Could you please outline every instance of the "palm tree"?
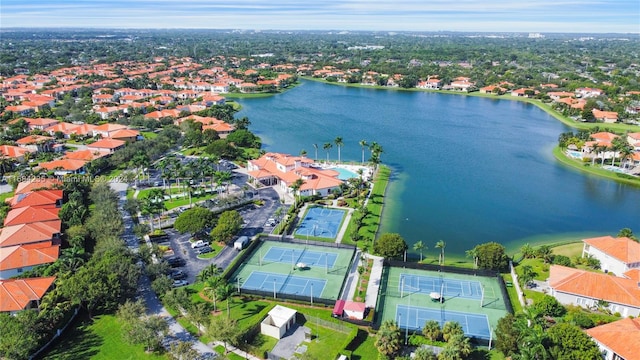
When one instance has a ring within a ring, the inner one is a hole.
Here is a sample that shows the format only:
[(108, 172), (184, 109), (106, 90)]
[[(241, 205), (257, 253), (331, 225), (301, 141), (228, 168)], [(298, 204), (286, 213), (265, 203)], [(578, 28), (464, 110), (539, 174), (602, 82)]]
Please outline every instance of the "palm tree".
[(468, 250), (465, 252), (466, 256), (473, 259), (474, 261), (474, 268), (476, 268), (477, 270), (478, 264), (478, 255), (475, 247), (472, 249)]
[(227, 312), (227, 317), (230, 317), (230, 310), (229, 301), (231, 297), (231, 296), (234, 292), (234, 288), (231, 284), (227, 283), (224, 283), (219, 286), (218, 286), (216, 290), (217, 294), (221, 300), (226, 300)]
[(303, 158), (307, 156), (307, 151), (304, 149), (303, 148), (300, 152), (300, 156), (303, 157)]
[(223, 285), (224, 279), (220, 276), (212, 276), (205, 280), (205, 285), (203, 291), (207, 296), (213, 300), (214, 312), (216, 311), (216, 304), (218, 296), (218, 288)]
[(317, 161), (318, 155), (318, 145), (314, 143), (315, 144), (312, 144), (315, 150), (315, 156), (314, 160)]
[(446, 244), (443, 240), (439, 240), (436, 244), (435, 247), (436, 249), (440, 249), (439, 261), (439, 265), (444, 265), (444, 255)]
[(84, 255), (85, 251), (82, 247), (78, 246), (73, 246), (73, 247), (62, 250), (60, 259), (62, 265), (67, 271), (71, 272), (75, 272), (78, 268), (84, 264), (85, 260)]
[(332, 144), (330, 143), (326, 143), (323, 145), (323, 149), (327, 152), (327, 164), (329, 161), (329, 151), (332, 147)]
[(623, 164), (628, 166), (628, 162), (626, 162), (627, 159), (631, 157), (631, 156), (634, 152), (632, 147), (628, 144), (624, 143), (626, 144), (621, 144), (621, 145), (619, 149), (620, 157), (620, 167), (623, 167)]
[(3, 154), (0, 154), (0, 176), (4, 176), (5, 173), (11, 170), (13, 163), (12, 159), (8, 157)]
[(294, 194), (294, 208), (297, 207), (297, 199), (296, 195), (298, 195), (300, 189), (305, 182), (304, 179), (300, 178), (299, 178), (291, 184), (290, 187), (292, 190)]
[(364, 139), (359, 141), (359, 145), (361, 146), (362, 152), (362, 164), (364, 164), (365, 160), (365, 149), (367, 146), (368, 145), (366, 139), (365, 141)]
[(214, 277), (219, 275), (222, 273), (222, 269), (221, 269), (214, 264), (210, 264), (210, 265), (206, 267), (197, 275), (196, 279), (199, 281), (204, 282), (211, 277)]
[(387, 357), (393, 357), (400, 349), (402, 345), (400, 329), (394, 320), (385, 320), (380, 327), (377, 333), (374, 345), (378, 349), (379, 353)]
[(422, 241), (418, 241), (418, 242), (414, 244), (413, 248), (414, 250), (419, 252), (420, 256), (420, 262), (422, 262), (423, 258), (423, 250), (426, 250), (427, 248), (423, 243)]
[(342, 162), (341, 161), (341, 148), (344, 144), (342, 137), (336, 137), (334, 140), (334, 144), (335, 144), (338, 150), (338, 163)]

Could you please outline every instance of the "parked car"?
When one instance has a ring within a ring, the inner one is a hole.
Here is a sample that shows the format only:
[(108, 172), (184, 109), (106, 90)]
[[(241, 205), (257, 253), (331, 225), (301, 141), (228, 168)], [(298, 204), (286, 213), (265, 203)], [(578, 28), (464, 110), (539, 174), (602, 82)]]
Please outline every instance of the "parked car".
[(208, 246), (201, 247), (196, 250), (196, 253), (199, 255), (211, 252), (214, 250), (209, 246), (207, 245)]
[(175, 280), (173, 283), (173, 287), (179, 287), (188, 285), (188, 282), (185, 280)]
[(209, 242), (207, 242), (203, 240), (197, 240), (191, 244), (191, 247), (194, 249), (204, 247), (209, 245)]
[(181, 280), (186, 278), (187, 276), (187, 275), (184, 271), (178, 270), (174, 270), (170, 272), (170, 277), (174, 280)]
[(172, 267), (178, 267), (182, 266), (186, 264), (186, 262), (184, 259), (177, 257), (170, 257), (165, 259), (171, 268)]

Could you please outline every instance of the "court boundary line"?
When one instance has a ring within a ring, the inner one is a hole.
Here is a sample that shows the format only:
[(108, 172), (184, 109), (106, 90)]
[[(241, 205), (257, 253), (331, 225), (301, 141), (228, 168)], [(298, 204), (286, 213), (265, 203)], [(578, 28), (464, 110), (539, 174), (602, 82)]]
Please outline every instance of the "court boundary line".
[[(443, 308), (442, 307), (440, 321), (442, 327), (445, 323), (443, 316), (452, 315), (464, 316), (465, 324), (463, 324), (457, 321), (465, 329), (470, 330), (468, 320), (471, 318), (475, 318), (479, 320), (484, 320), (482, 325), (486, 324), (490, 334), (479, 334), (470, 332), (465, 332), (466, 336), (475, 337), (483, 339), (490, 339), (492, 331), (488, 317), (486, 314), (467, 313), (453, 310), (448, 311)], [(439, 311), (434, 309), (411, 305), (411, 306), (403, 304), (396, 304), (394, 319), (398, 319), (398, 311), (401, 306), (406, 309), (407, 318), (411, 315), (410, 311), (414, 308), (416, 312), (415, 317), (416, 329), (411, 328), (409, 322), (402, 323), (398, 321), (398, 326), (407, 329), (407, 326), (414, 331), (418, 330), (421, 331), (422, 327), (417, 326), (419, 319), (419, 314), (422, 310), (427, 313), (436, 313)], [(436, 317), (429, 317), (425, 319), (425, 323), (429, 320), (434, 320), (438, 321)]]

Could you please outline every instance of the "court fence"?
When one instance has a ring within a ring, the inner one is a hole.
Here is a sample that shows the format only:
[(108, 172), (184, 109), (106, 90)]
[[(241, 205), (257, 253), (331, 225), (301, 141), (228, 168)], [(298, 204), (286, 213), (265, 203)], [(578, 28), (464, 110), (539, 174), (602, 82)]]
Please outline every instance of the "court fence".
[(345, 244), (332, 242), (328, 242), (312, 240), (298, 239), (293, 237), (278, 235), (274, 235), (270, 234), (265, 236), (261, 237), (262, 241), (268, 240), (273, 241), (287, 243), (291, 243), (307, 245), (345, 249), (355, 249), (357, 246)]
[[(304, 303), (311, 303), (311, 296), (293, 294), (277, 292), (276, 293), (275, 299), (280, 299), (291, 300)], [(240, 288), (240, 294), (256, 295), (265, 298), (274, 298), (274, 293), (273, 291), (253, 289), (248, 289)], [(337, 299), (332, 299), (317, 297), (313, 296), (313, 304), (320, 304), (329, 306), (333, 306)]]
[(385, 259), (384, 262), (385, 267), (393, 267), (415, 269), (422, 270), (437, 271), (445, 273), (452, 273), (466, 275), (470, 275), (486, 277), (494, 277), (497, 279), (502, 297), (504, 301), (506, 309), (509, 313), (514, 313), (513, 307), (510, 300), (503, 277), (502, 277), (500, 272), (496, 270), (484, 269), (472, 269), (447, 266), (443, 266), (431, 264), (422, 264), (415, 262), (406, 262), (397, 260)]

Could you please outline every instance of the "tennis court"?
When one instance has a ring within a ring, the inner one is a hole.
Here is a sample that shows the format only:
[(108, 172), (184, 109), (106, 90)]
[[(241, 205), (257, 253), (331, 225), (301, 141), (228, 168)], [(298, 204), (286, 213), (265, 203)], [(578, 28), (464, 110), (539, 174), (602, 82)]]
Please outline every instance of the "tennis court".
[(326, 280), (320, 279), (310, 278), (299, 276), (253, 271), (241, 286), (241, 289), (260, 290), (268, 292), (271, 291), (278, 293), (306, 296), (313, 296), (320, 299), (326, 284)]
[(294, 235), (302, 236), (328, 238), (336, 238), (345, 215), (345, 210), (328, 208), (315, 206), (308, 209), (304, 217), (301, 221)]
[(338, 257), (336, 253), (321, 252), (307, 249), (295, 249), (272, 246), (262, 258), (262, 262), (276, 262), (294, 264), (303, 263), (308, 266), (317, 266), (333, 268)]
[(455, 297), (480, 300), (482, 297), (482, 285), (477, 281), (469, 281), (439, 277), (401, 273), (399, 279), (399, 289), (403, 294), (418, 292), (429, 294), (433, 292), (437, 292), (446, 298)]
[(461, 325), (466, 336), (478, 338), (489, 339), (491, 336), (489, 324), (487, 316), (483, 314), (477, 314), (457, 312), (456, 311), (431, 309), (422, 307), (398, 304), (396, 308), (396, 320), (400, 328), (416, 331), (421, 331), (427, 321), (432, 320), (439, 321), (441, 328), (446, 322), (453, 321), (457, 322)]
[(443, 271), (404, 267), (391, 266), (384, 268), (381, 280), (379, 296), (375, 311), (382, 314), (375, 319), (381, 324), (384, 320), (392, 320), (398, 322), (403, 329), (411, 333), (421, 329), (427, 320), (436, 320), (441, 323), (448, 321), (456, 321), (461, 324), (466, 334), (484, 342), (489, 340), (490, 329), (495, 329), (499, 319), (507, 314), (507, 300), (502, 294), (498, 278), (469, 274), (452, 273)]
[[(345, 248), (308, 244), (302, 240), (295, 243), (283, 241), (276, 241), (259, 239), (260, 243), (255, 247), (229, 279), (240, 292), (245, 290), (249, 293), (267, 297), (274, 297), (274, 283), (275, 285), (275, 298), (287, 298), (306, 301), (334, 300), (338, 298), (350, 265), (355, 253), (355, 248)], [(304, 262), (304, 266), (298, 265)]]

